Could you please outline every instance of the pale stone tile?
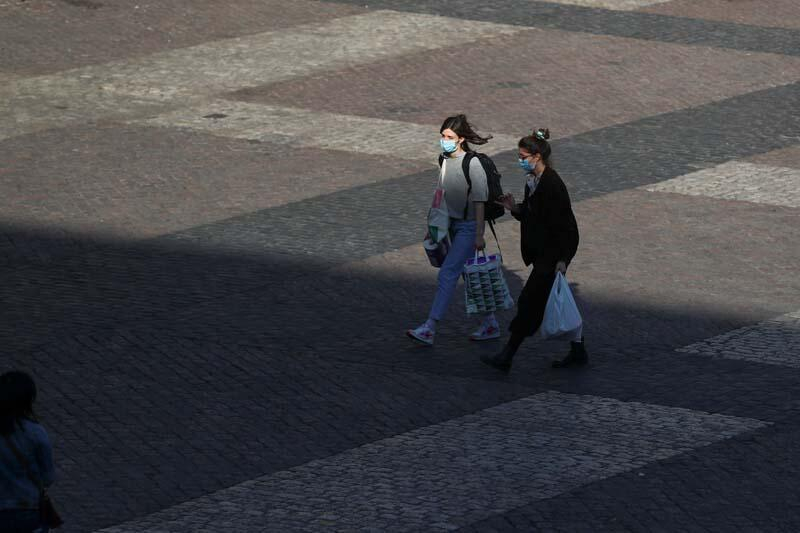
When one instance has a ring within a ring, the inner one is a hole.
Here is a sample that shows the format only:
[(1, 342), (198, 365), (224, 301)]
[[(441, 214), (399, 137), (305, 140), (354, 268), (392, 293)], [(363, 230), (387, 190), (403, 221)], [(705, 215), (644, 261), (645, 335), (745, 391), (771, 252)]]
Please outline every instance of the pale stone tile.
[(79, 121), (85, 122), (98, 119), (151, 115), (165, 106), (182, 105), (220, 93), (385, 59), (404, 54), (467, 43), (493, 36), (512, 34), (526, 29), (514, 26), (389, 11), (376, 11), (371, 13), (340, 18), (330, 21), (206, 43), (199, 45), (155, 54), (137, 59), (90, 66), (50, 75), (14, 80), (0, 87), (0, 114), (8, 118), (0, 124), (0, 139)]
[(711, 168), (702, 170), (642, 188), (652, 192), (664, 192), (707, 197), (789, 207), (800, 207), (800, 169), (768, 166), (736, 161), (731, 161)]
[(800, 368), (800, 310), (755, 325), (742, 328), (676, 350), (680, 352), (711, 357), (720, 357), (730, 359), (736, 359), (773, 365), (785, 366), (795, 368)]
[(109, 533), (215, 530), (253, 531), (268, 523), (275, 531), (317, 531), (323, 529), (374, 531), (451, 530), (539, 499), (553, 497), (568, 490), (749, 431), (766, 426), (762, 421), (606, 398), (547, 392), (402, 434), (287, 470), (257, 478), (154, 514), (102, 531)]
[[(439, 136), (438, 125), (425, 125), (373, 118), (329, 113), (303, 109), (255, 104), (224, 100), (213, 100), (148, 119), (135, 122), (142, 124), (189, 129), (225, 137), (285, 143), (294, 147), (310, 147), (430, 162), (435, 165), (439, 151), (438, 142)], [(481, 151), (491, 154), (506, 150), (517, 145), (518, 137), (493, 133), (493, 139), (486, 145), (480, 147)]]

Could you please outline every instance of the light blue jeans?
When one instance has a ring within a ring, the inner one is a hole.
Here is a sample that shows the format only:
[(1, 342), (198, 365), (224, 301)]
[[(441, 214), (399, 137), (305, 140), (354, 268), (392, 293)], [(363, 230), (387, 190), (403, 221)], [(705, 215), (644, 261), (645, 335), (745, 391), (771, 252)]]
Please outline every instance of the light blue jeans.
[(476, 222), (451, 219), (450, 226), (451, 247), (442, 265), (439, 270), (437, 291), (430, 311), (429, 318), (438, 321), (443, 319), (447, 311), (451, 299), (463, 270), (465, 261), (473, 255), (475, 250), (474, 246), (476, 234)]

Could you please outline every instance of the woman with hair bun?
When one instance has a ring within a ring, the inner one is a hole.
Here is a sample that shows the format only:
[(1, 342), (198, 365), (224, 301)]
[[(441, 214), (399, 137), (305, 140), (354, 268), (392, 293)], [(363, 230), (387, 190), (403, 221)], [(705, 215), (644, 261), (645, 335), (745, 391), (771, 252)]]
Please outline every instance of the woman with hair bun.
[[(517, 301), (517, 314), (509, 326), (511, 338), (499, 354), (480, 357), (484, 363), (506, 372), (510, 370), (512, 359), (525, 338), (534, 334), (540, 327), (549, 295), (557, 272), (565, 273), (577, 250), (579, 239), (578, 229), (567, 188), (558, 174), (551, 166), (550, 134), (548, 129), (536, 129), (532, 134), (521, 139), (518, 144), (519, 165), (526, 173), (526, 182), (523, 201), (516, 204), (512, 194), (507, 194), (499, 201), (521, 224), (521, 250), (525, 266), (533, 265), (533, 270)], [(552, 366), (556, 368), (585, 365), (588, 359), (582, 336), (573, 340), (569, 354), (562, 360), (553, 362)]]

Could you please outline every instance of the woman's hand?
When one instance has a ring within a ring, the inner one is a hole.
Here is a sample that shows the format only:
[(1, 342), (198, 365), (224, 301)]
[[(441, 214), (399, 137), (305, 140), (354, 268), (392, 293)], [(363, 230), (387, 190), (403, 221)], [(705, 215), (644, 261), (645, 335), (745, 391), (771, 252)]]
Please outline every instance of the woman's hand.
[(566, 265), (565, 261), (559, 261), (556, 266), (555, 272), (560, 272), (563, 274), (561, 275), (566, 274)]
[(511, 193), (507, 193), (499, 198), (499, 199), (494, 201), (496, 204), (501, 205), (508, 211), (512, 211), (516, 209), (516, 203), (514, 198)]
[(486, 245), (484, 237), (481, 235), (476, 235), (475, 242), (475, 249), (479, 251), (481, 251), (485, 249)]

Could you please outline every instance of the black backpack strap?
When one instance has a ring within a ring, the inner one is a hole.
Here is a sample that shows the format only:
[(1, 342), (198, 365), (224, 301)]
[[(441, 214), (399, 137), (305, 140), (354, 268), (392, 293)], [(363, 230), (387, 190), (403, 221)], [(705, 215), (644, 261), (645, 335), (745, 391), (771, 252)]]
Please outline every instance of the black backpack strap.
[(476, 152), (467, 152), (464, 157), (462, 163), (462, 170), (466, 180), (468, 187), (466, 202), (463, 215), (463, 219), (466, 220), (467, 218), (469, 203), (469, 197), (471, 193), (472, 186), (471, 179), (469, 175), (469, 169), (471, 162), (472, 158), (476, 156)]

